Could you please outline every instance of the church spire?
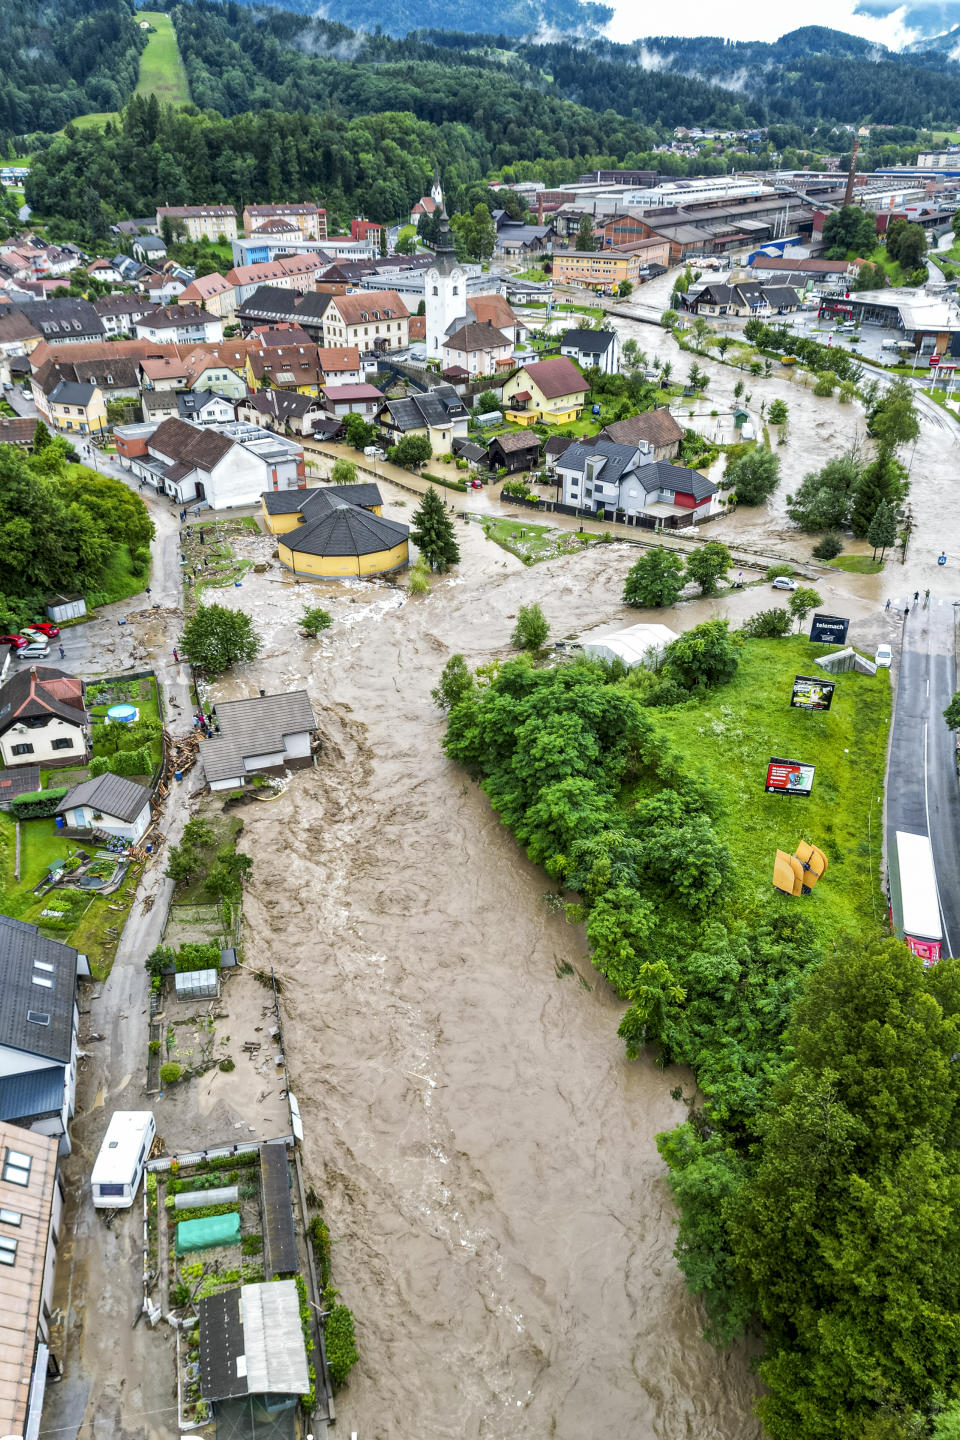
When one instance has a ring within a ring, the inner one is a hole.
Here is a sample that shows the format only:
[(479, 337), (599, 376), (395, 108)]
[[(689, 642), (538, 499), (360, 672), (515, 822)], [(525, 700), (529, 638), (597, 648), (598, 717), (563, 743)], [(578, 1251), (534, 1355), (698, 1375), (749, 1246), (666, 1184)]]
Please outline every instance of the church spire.
[(438, 236), (435, 246), (434, 265), (441, 275), (448, 275), (457, 262), (450, 223), (444, 206), (441, 210)]

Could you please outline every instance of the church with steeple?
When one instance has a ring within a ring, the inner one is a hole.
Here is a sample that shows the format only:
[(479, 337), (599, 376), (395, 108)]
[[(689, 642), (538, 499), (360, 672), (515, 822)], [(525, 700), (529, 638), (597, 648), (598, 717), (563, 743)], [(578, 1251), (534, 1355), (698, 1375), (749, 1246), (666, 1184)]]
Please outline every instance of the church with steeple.
[[(440, 229), (432, 264), (425, 273), (425, 304), (427, 359), (440, 359), (445, 337), (467, 316), (466, 273), (456, 258), (451, 228), (445, 209), (441, 209)], [(439, 190), (439, 179), (435, 186)]]

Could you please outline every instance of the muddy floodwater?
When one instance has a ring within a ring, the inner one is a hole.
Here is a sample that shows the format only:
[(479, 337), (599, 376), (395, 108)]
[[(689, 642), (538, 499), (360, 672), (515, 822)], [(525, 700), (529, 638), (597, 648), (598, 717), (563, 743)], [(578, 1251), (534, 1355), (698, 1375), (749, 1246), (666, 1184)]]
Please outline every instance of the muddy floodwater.
[[(745, 1351), (715, 1352), (700, 1336), (702, 1317), (672, 1259), (675, 1219), (653, 1137), (684, 1114), (668, 1092), (687, 1076), (626, 1060), (615, 1032), (623, 1006), (589, 966), (583, 934), (546, 903), (547, 877), (525, 860), (476, 787), (439, 749), (442, 723), (428, 695), (448, 654), (460, 649), (472, 664), (505, 652), (517, 604), (537, 597), (560, 635), (621, 614), (618, 595), (635, 551), (619, 545), (528, 569), (462, 524), (462, 575), (438, 582), (428, 600), (407, 602), (391, 587), (362, 584), (296, 588), (273, 571), (221, 596), (255, 614), (268, 657), (222, 684), (221, 697), (250, 692), (251, 684), (310, 690), (325, 745), (318, 769), (296, 774), (280, 801), (246, 808), (243, 846), (256, 860), (245, 910), (248, 959), (275, 967), (284, 984), (288, 1057), (306, 1128), (305, 1163), (332, 1232), (334, 1278), (355, 1313), (361, 1358), (338, 1402), (338, 1429), (364, 1440), (620, 1436), (741, 1440), (760, 1434), (750, 1410), (755, 1387)], [(307, 596), (329, 607), (338, 623), (317, 642), (302, 641), (294, 624)], [(410, 509), (390, 505), (387, 514), (409, 519)]]

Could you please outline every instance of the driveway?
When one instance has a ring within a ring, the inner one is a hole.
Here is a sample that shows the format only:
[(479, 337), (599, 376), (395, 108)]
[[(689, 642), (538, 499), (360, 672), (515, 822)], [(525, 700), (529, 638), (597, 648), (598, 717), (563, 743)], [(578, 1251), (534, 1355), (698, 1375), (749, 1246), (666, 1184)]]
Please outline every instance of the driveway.
[(955, 632), (957, 602), (944, 598), (932, 600), (928, 609), (916, 608), (911, 596), (909, 616), (904, 620), (896, 703), (887, 780), (886, 821), (887, 851), (896, 830), (929, 835), (932, 844), (944, 932), (944, 955), (960, 955), (960, 793), (955, 766), (955, 738), (941, 716), (957, 687)]

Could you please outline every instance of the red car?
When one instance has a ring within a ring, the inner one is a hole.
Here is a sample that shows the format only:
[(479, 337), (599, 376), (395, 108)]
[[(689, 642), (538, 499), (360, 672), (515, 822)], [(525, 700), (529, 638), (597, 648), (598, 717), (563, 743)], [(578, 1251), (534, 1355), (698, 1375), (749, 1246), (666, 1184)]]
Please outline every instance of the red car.
[(29, 641), (21, 635), (0, 635), (0, 645), (8, 645), (18, 651), (22, 650), (28, 645)]
[(28, 628), (31, 631), (40, 633), (48, 638), (57, 638), (60, 634), (60, 627), (50, 622), (41, 621), (32, 623)]

